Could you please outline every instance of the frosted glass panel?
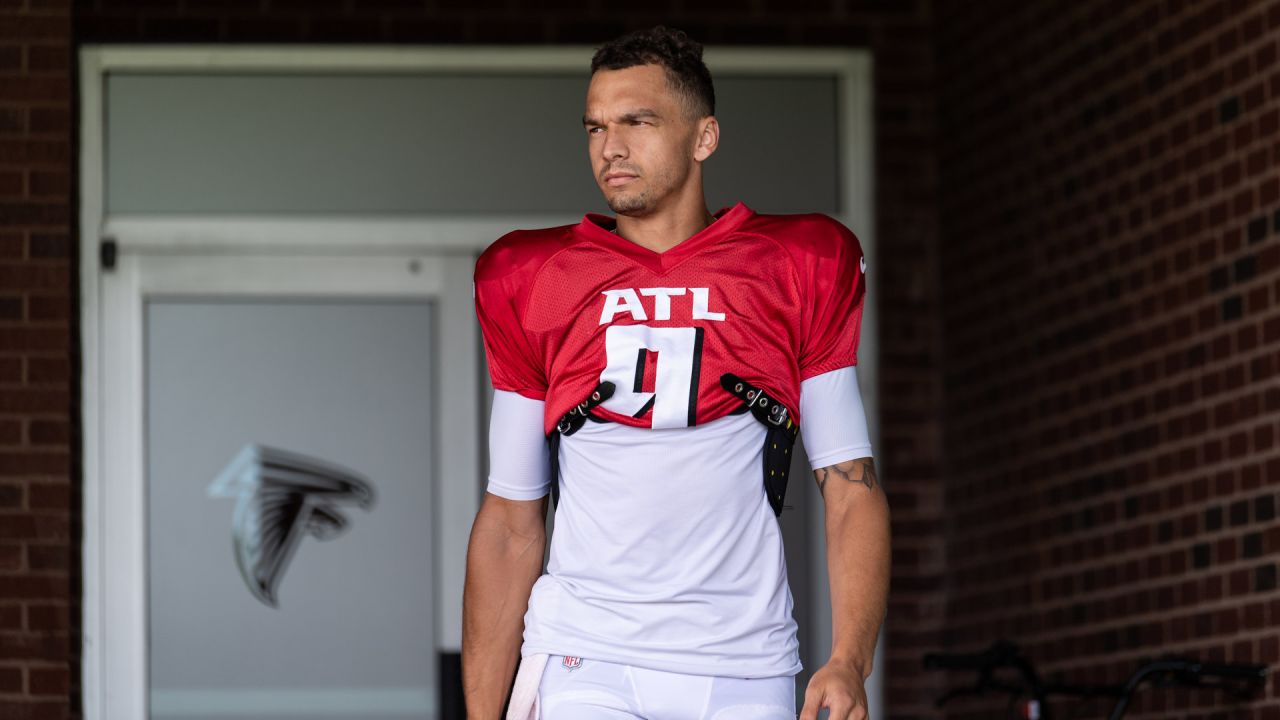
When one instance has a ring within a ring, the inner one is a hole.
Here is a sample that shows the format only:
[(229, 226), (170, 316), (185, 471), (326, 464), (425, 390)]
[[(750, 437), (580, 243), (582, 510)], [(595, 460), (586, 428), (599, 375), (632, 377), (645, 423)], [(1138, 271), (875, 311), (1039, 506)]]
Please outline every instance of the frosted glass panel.
[(279, 720), (283, 718), (416, 719), (437, 718), (437, 651), (434, 640), (431, 519), (434, 306), (427, 302), (191, 298), (155, 300), (146, 303), (146, 384), (149, 670), (151, 718)]

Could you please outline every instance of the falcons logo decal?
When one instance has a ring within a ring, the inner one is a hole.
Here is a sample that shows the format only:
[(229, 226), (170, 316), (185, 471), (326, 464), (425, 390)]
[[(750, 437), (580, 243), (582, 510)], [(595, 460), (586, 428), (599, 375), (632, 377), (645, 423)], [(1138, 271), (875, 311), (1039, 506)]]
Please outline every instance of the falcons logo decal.
[(338, 510), (340, 504), (355, 504), (367, 511), (371, 509), (374, 499), (373, 487), (366, 478), (348, 469), (304, 455), (253, 443), (245, 446), (207, 488), (209, 497), (236, 498), (232, 534), (234, 553), (240, 572), (250, 591), (259, 600), (270, 607), (278, 607), (277, 588), (294, 553), (306, 534), (325, 541), (336, 537), (346, 529), (349, 520)]

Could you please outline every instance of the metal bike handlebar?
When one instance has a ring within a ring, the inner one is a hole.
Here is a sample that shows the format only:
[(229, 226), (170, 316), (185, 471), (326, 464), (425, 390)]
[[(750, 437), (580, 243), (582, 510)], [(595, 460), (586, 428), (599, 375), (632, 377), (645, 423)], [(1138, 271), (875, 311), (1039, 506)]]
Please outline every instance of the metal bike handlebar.
[[(1030, 690), (1039, 720), (1048, 720), (1044, 687), (1031, 662), (1026, 659), (1014, 643), (1003, 639), (995, 642), (985, 650), (977, 653), (927, 653), (922, 660), (926, 669), (955, 670), (971, 670), (978, 673), (978, 678), (974, 685), (949, 691), (934, 703), (939, 707), (956, 697), (975, 694), (980, 695), (992, 690), (1015, 695)], [(1009, 668), (1015, 670), (1021, 678), (1021, 684), (1015, 685), (995, 680), (992, 673), (1001, 668)]]
[[(1246, 698), (1264, 684), (1269, 667), (1263, 664), (1217, 663), (1177, 657), (1167, 657), (1146, 661), (1137, 668), (1124, 685), (1075, 685), (1042, 683), (1032, 664), (1011, 641), (1001, 639), (978, 653), (927, 653), (923, 659), (925, 669), (956, 670), (969, 670), (979, 673), (974, 685), (949, 691), (935, 702), (938, 707), (959, 696), (979, 694), (994, 690), (1015, 695), (1028, 691), (1035, 700), (1040, 720), (1048, 720), (1050, 710), (1044, 698), (1048, 695), (1070, 695), (1084, 698), (1109, 696), (1118, 698), (1108, 720), (1121, 720), (1136, 691), (1143, 683), (1150, 681), (1160, 686), (1204, 687), (1228, 690), (1241, 699)], [(995, 680), (992, 673), (1001, 668), (1015, 669), (1021, 677), (1022, 685), (1015, 685)]]
[(1127, 709), (1136, 690), (1151, 677), (1158, 678), (1161, 686), (1208, 687), (1228, 690), (1239, 699), (1244, 699), (1264, 684), (1268, 666), (1263, 664), (1237, 664), (1207, 663), (1192, 659), (1167, 657), (1146, 662), (1130, 676), (1116, 705), (1109, 716), (1109, 720), (1120, 720)]

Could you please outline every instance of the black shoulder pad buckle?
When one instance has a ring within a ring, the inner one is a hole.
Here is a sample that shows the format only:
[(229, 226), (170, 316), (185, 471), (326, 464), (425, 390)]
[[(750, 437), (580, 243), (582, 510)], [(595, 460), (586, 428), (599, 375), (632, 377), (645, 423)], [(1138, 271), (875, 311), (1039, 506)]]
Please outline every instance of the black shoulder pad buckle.
[(571, 409), (557, 422), (557, 430), (564, 435), (570, 435), (580, 429), (585, 422), (589, 411), (611, 397), (615, 388), (614, 383), (607, 381), (601, 381), (587, 398)]
[(562, 435), (570, 435), (580, 429), (587, 419), (589, 411), (613, 395), (616, 386), (611, 382), (602, 380), (588, 397), (566, 413), (558, 422), (555, 428), (547, 436), (549, 451), (551, 485), (550, 490), (552, 508), (557, 507), (560, 493), (560, 477), (558, 456), (559, 442)]
[(744, 401), (744, 407), (749, 407), (755, 418), (765, 426), (766, 430), (763, 458), (763, 476), (766, 498), (775, 515), (781, 516), (791, 461), (790, 451), (798, 435), (799, 427), (791, 418), (786, 407), (772, 398), (761, 389), (754, 386), (732, 373), (724, 373), (720, 379), (722, 388)]
[(757, 419), (766, 424), (787, 428), (795, 427), (795, 423), (791, 422), (789, 410), (783, 405), (772, 398), (763, 390), (752, 385), (733, 373), (725, 373), (720, 377), (721, 386), (727, 391), (743, 400)]

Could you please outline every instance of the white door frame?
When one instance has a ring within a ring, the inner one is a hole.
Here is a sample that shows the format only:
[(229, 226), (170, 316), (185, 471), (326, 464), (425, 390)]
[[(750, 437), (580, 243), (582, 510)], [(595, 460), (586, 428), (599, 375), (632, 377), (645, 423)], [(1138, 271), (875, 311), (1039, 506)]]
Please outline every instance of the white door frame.
[[(444, 604), (454, 599), (440, 576), (459, 572), (456, 538), (468, 531), (462, 507), (474, 512), (479, 503), (467, 480), (479, 477), (476, 433), (478, 410), (472, 389), (479, 380), (475, 336), (465, 321), (473, 311), (469, 273), (475, 262), (468, 254), (414, 258), (373, 255), (238, 254), (230, 251), (218, 255), (129, 253), (120, 255), (114, 267), (101, 276), (100, 399), (112, 418), (98, 428), (102, 445), (100, 486), (94, 488), (95, 528), (91, 536), (86, 522), (86, 547), (95, 539), (101, 543), (95, 555), (101, 575), (92, 577), (100, 598), (91, 609), (101, 612), (103, 639), (91, 660), (101, 661), (102, 717), (148, 718), (146, 530), (144, 301), (177, 296), (232, 297), (412, 298), (432, 301), (438, 309), (432, 329), (438, 354), (431, 374), (452, 380), (441, 384), (424, 375), (422, 381), (433, 385), (432, 464), (421, 469), (422, 480), (432, 482), (431, 524), (442, 540), (455, 539), (447, 554), (437, 549), (431, 560), (436, 617), (432, 621), (432, 648), (442, 645)], [(403, 709), (403, 693), (394, 689), (365, 692), (360, 699)], [(259, 709), (257, 692), (234, 698), (234, 702)], [(310, 702), (323, 708), (333, 704), (322, 690)], [(412, 708), (422, 706), (417, 693), (411, 691)], [(455, 560), (443, 568), (438, 562)]]
[[(437, 482), (436, 633), (438, 648), (460, 649), (462, 590), (469, 525), (482, 495), (476, 399), (481, 382), (470, 283), (475, 254), (509, 229), (563, 224), (579, 218), (560, 215), (478, 216), (434, 214), (392, 219), (375, 215), (295, 216), (105, 215), (105, 82), (109, 72), (397, 72), (484, 71), (506, 74), (586, 73), (593, 48), (586, 46), (473, 46), (185, 45), (85, 45), (80, 47), (80, 258), (84, 498), (82, 692), (86, 720), (146, 717), (146, 623), (142, 421), (142, 301), (147, 294), (207, 292), (371, 295), (372, 286), (390, 297), (433, 297), (442, 303), (439, 328), (451, 341), (442, 348), (440, 391), (453, 419), (438, 426), (439, 470), (475, 483)], [(716, 75), (831, 75), (837, 77), (841, 220), (858, 234), (870, 267), (876, 262), (872, 183), (872, 65), (869, 50), (836, 48), (708, 47), (704, 58)], [(829, 649), (831, 625), (821, 507), (815, 504), (810, 521), (811, 572), (816, 600), (811, 612), (820, 646)], [(875, 353), (860, 354), (860, 380), (874, 447), (879, 438)], [(874, 719), (882, 716), (883, 641), (867, 688)], [(863, 319), (863, 340), (877, 338), (876, 283), (871, 282)], [(104, 271), (99, 247), (105, 238), (115, 241), (115, 269)]]

